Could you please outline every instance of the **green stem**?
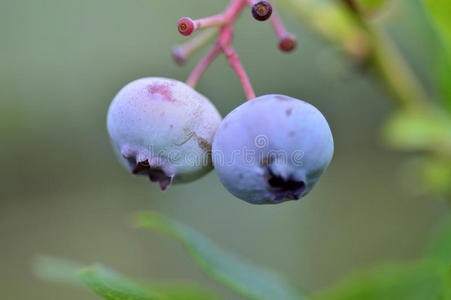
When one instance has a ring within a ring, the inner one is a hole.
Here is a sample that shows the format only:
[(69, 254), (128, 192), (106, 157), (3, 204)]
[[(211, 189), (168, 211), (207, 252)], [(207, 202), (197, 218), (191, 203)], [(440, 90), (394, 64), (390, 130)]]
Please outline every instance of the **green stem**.
[(427, 107), (428, 101), (428, 96), (422, 84), (413, 72), (410, 67), (400, 53), (396, 46), (386, 33), (366, 23), (366, 27), (370, 39), (371, 47), (371, 58), (381, 78), (394, 95), (399, 105), (405, 108), (410, 108), (414, 109)]
[[(393, 42), (384, 31), (366, 20), (355, 1), (351, 0), (341, 0), (345, 5), (341, 9), (348, 8), (349, 15), (346, 17), (340, 9), (339, 3), (327, 3), (311, 1), (279, 0), (289, 4), (300, 19), (324, 37), (330, 41), (338, 44), (350, 55), (360, 60), (368, 59), (376, 69), (381, 80), (384, 84), (392, 93), (397, 104), (403, 108), (416, 109), (423, 109), (429, 105), (429, 97), (420, 81), (411, 69)], [(335, 27), (336, 22), (342, 22)]]
[(382, 29), (378, 28), (368, 21), (362, 13), (356, 0), (342, 0), (361, 28), (367, 32), (368, 37), (370, 44), (370, 58), (386, 85), (393, 93), (400, 106), (411, 109), (420, 108), (424, 108), (428, 102), (428, 96), (422, 85), (401, 54), (394, 43), (386, 33)]

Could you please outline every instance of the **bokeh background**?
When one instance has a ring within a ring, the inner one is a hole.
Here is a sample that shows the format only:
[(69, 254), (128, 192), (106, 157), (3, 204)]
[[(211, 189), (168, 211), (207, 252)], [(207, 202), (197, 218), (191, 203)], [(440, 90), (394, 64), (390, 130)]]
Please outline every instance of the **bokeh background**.
[[(42, 281), (34, 276), (32, 270), (33, 259), (41, 253), (88, 262), (101, 262), (129, 275), (161, 281), (177, 279), (195, 281), (217, 290), (230, 299), (241, 299), (205, 277), (175, 241), (157, 233), (137, 231), (129, 225), (129, 215), (140, 210), (155, 210), (190, 225), (223, 247), (251, 261), (271, 268), (287, 276), (297, 285), (309, 291), (318, 291), (353, 271), (387, 261), (408, 261), (421, 255), (432, 230), (446, 214), (446, 203), (418, 191), (419, 184), (404, 170), (410, 155), (388, 151), (380, 140), (380, 126), (393, 109), (393, 102), (371, 72), (357, 67), (282, 9), (283, 16), (288, 29), (298, 36), (298, 49), (292, 54), (280, 53), (269, 23), (254, 22), (247, 10), (237, 24), (235, 38), (237, 50), (258, 94), (279, 93), (306, 100), (317, 106), (326, 116), (334, 133), (336, 150), (333, 162), (314, 191), (305, 199), (276, 206), (253, 206), (235, 198), (224, 189), (214, 172), (189, 185), (174, 186), (164, 193), (145, 179), (133, 177), (119, 164), (111, 148), (105, 126), (106, 112), (110, 101), (122, 86), (135, 79), (148, 76), (161, 76), (184, 80), (201, 57), (201, 52), (183, 67), (176, 66), (170, 56), (172, 46), (185, 40), (177, 32), (175, 22), (182, 16), (200, 17), (215, 14), (224, 8), (228, 1), (216, 0), (165, 1), (145, 0), (124, 1), (120, 0), (0, 0), (0, 289), (5, 300), (99, 299), (90, 291)], [(416, 0), (404, 0), (389, 16), (390, 31), (426, 85), (431, 87), (431, 49), (434, 39)], [(199, 91), (210, 97), (223, 116), (245, 100), (239, 82), (222, 56), (210, 67), (198, 86)]]

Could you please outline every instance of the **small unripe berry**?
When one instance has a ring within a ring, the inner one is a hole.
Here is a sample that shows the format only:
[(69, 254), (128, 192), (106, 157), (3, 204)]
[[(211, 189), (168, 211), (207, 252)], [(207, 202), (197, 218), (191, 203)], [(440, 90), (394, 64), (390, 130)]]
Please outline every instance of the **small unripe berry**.
[(285, 52), (289, 52), (294, 50), (296, 48), (297, 44), (296, 38), (295, 36), (290, 34), (287, 34), (285, 35), (279, 39), (279, 49)]
[(196, 28), (195, 29), (195, 24), (193, 20), (191, 18), (187, 17), (184, 17), (180, 19), (178, 23), (178, 29), (179, 33), (185, 36), (187, 36), (191, 35)]
[(187, 59), (186, 54), (182, 47), (178, 46), (176, 47), (174, 47), (172, 51), (172, 56), (175, 62), (179, 65), (183, 65), (186, 61)]
[(272, 5), (267, 1), (260, 1), (258, 2), (252, 6), (252, 14), (255, 19), (259, 21), (264, 21), (270, 18), (272, 13)]
[(221, 181), (228, 190), (238, 198), (254, 204), (270, 204), (279, 203), (285, 200), (296, 200), (306, 195), (311, 190), (331, 161), (333, 153), (333, 138), (328, 123), (321, 113), (311, 104), (284, 95), (266, 95), (248, 101), (235, 109), (224, 118), (216, 133), (213, 144), (213, 163)]
[(116, 96), (110, 106), (107, 119), (107, 126), (114, 148), (120, 159), (130, 170), (134, 174), (148, 176), (151, 181), (159, 183), (163, 191), (173, 182), (187, 182), (198, 178), (212, 169), (211, 156), (211, 145), (214, 134), (221, 121), (221, 117), (209, 100), (184, 83), (175, 80), (163, 78), (144, 78), (132, 82), (125, 86)]

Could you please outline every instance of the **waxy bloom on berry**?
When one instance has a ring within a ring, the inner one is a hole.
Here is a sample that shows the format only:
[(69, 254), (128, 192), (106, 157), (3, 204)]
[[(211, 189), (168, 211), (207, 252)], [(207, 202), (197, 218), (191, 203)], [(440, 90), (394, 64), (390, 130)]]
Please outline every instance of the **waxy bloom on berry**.
[(221, 117), (209, 100), (184, 83), (175, 80), (163, 78), (144, 78), (132, 82), (125, 86), (116, 96), (111, 104), (108, 112), (107, 123), (108, 131), (115, 149), (120, 159), (130, 170), (133, 174), (149, 176), (150, 180), (159, 183), (163, 191), (172, 183), (193, 181), (212, 169), (211, 156), (211, 145), (214, 134), (221, 121)]
[(225, 117), (216, 133), (213, 144), (213, 163), (221, 181), (228, 190), (237, 197), (254, 204), (264, 204), (279, 203), (285, 200), (296, 200), (306, 195), (311, 190), (331, 161), (333, 154), (333, 137), (327, 121), (315, 107), (305, 102), (284, 95), (266, 95), (248, 101), (235, 109)]

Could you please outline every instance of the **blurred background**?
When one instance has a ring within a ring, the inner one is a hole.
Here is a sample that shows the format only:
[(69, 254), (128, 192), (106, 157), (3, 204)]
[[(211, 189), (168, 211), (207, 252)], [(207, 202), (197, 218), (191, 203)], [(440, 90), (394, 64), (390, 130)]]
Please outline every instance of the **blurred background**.
[[(335, 282), (350, 272), (383, 262), (412, 260), (420, 256), (433, 229), (447, 213), (447, 203), (419, 192), (413, 175), (404, 171), (410, 155), (388, 151), (380, 140), (380, 127), (393, 108), (393, 102), (371, 72), (359, 68), (281, 8), (286, 27), (298, 37), (298, 49), (292, 54), (280, 53), (269, 23), (255, 22), (247, 9), (237, 23), (235, 38), (236, 48), (258, 94), (281, 93), (311, 102), (324, 113), (334, 133), (336, 152), (330, 167), (312, 193), (301, 201), (275, 206), (253, 206), (235, 198), (224, 189), (214, 172), (189, 185), (175, 185), (163, 193), (146, 179), (131, 176), (116, 160), (106, 132), (106, 111), (114, 95), (127, 83), (140, 77), (157, 76), (185, 80), (204, 52), (196, 54), (184, 67), (178, 67), (171, 59), (171, 47), (186, 40), (177, 33), (176, 22), (182, 15), (197, 18), (219, 13), (228, 3), (224, 0), (157, 1), (149, 0), (122, 1), (118, 0), (0, 0), (0, 288), (6, 300), (99, 299), (89, 291), (42, 281), (33, 276), (32, 263), (36, 255), (45, 254), (88, 262), (101, 262), (129, 275), (160, 280), (186, 280), (195, 281), (218, 290), (229, 299), (242, 299), (207, 278), (174, 241), (157, 233), (139, 231), (131, 228), (129, 218), (132, 213), (141, 210), (155, 210), (190, 225), (226, 249), (287, 276), (297, 285), (309, 291), (316, 291)], [(403, 0), (387, 19), (391, 33), (427, 87), (432, 87), (430, 64), (434, 39), (417, 1)], [(198, 90), (212, 100), (223, 116), (245, 100), (238, 79), (221, 56), (209, 69), (199, 83)]]

